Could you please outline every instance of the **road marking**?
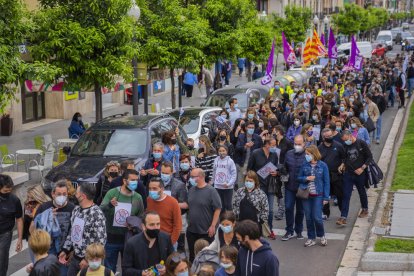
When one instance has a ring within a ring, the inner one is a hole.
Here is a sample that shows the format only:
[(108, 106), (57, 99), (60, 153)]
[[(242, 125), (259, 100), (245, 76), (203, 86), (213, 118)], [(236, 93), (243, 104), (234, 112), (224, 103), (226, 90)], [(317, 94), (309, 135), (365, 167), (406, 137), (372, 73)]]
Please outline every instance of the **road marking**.
[(22, 250), (20, 252), (16, 252), (15, 249), (16, 249), (17, 239), (13, 239), (15, 240), (12, 240), (9, 252), (9, 259), (28, 248), (28, 244), (26, 240), (23, 240), (22, 243)]
[[(325, 233), (325, 237), (329, 240), (345, 240), (346, 236), (345, 234), (329, 233)], [(282, 236), (286, 233), (286, 230), (284, 229), (273, 229), (274, 233), (277, 235), (277, 239)], [(305, 230), (304, 229), (303, 234), (304, 238), (307, 238), (307, 234)]]
[(17, 271), (12, 274), (9, 275), (11, 276), (27, 276), (28, 274), (26, 271), (26, 266), (21, 269)]

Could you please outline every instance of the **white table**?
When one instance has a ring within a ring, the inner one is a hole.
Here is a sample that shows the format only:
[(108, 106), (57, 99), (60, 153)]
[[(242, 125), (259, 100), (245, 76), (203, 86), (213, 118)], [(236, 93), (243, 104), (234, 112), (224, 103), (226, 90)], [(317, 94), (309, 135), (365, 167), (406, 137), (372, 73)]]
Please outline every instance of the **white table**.
[(16, 155), (42, 155), (43, 153), (43, 151), (42, 150), (34, 149), (21, 149), (23, 150), (18, 150), (16, 151)]
[(72, 145), (74, 144), (79, 140), (77, 139), (63, 138), (61, 139), (57, 139), (57, 142), (60, 147), (61, 144)]

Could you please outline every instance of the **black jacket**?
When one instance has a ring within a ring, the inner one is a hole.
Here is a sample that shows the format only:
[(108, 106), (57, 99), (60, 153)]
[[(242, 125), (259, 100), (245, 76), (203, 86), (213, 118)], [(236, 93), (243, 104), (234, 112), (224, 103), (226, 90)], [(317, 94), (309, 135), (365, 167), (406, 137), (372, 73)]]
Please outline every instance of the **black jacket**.
[(278, 140), (277, 142), (277, 146), (280, 150), (280, 154), (279, 163), (282, 164), (284, 163), (286, 154), (289, 150), (293, 149), (293, 145), (291, 141), (290, 141), (285, 137), (283, 137), (280, 142)]
[(299, 184), (297, 181), (297, 178), (300, 168), (305, 161), (305, 150), (300, 153), (296, 153), (294, 149), (288, 151), (286, 155), (284, 164), (286, 169), (287, 169), (289, 175), (289, 179), (285, 187), (289, 190), (293, 192), (296, 192), (298, 188)]
[(385, 100), (384, 96), (380, 95), (375, 96), (374, 94), (372, 97), (373, 102), (377, 105), (381, 115), (385, 110), (386, 110), (387, 106), (386, 100)]
[[(269, 153), (269, 157), (267, 158), (264, 152), (263, 148), (262, 148), (254, 150), (251, 154), (248, 162), (247, 169), (248, 170), (252, 170), (256, 172), (263, 168), (266, 164), (271, 163), (273, 163), (273, 165), (277, 166), (278, 162), (278, 157), (276, 153)], [(267, 185), (266, 184), (266, 180), (269, 176), (265, 179), (258, 175), (260, 184), (262, 188)]]
[[(238, 135), (238, 140), (235, 148), (235, 152), (234, 157), (233, 159), (235, 163), (241, 166), (243, 166), (245, 162), (246, 158), (247, 151), (245, 147), (245, 145), (247, 142), (247, 138), (246, 134), (242, 133)], [(261, 148), (263, 143), (262, 139), (259, 135), (255, 134), (252, 135), (252, 140), (254, 144), (250, 149), (252, 154), (255, 149)]]
[(32, 270), (29, 275), (30, 276), (51, 276), (60, 275), (60, 269), (58, 260), (56, 256), (51, 254), (45, 258), (41, 259), (34, 263), (34, 266)]
[(327, 146), (322, 142), (318, 147), (319, 150), (323, 159), (320, 159), (326, 163), (328, 167), (330, 172), (338, 172), (338, 169), (346, 157), (345, 156), (345, 150), (342, 144), (334, 140), (332, 146)]
[[(148, 256), (147, 252), (148, 250), (148, 243), (145, 236), (143, 232), (139, 233), (128, 240), (125, 246), (123, 259), (122, 266), (122, 275), (127, 276), (131, 276), (142, 275), (142, 271), (148, 268), (147, 266)], [(173, 252), (173, 245), (172, 247), (170, 236), (164, 232), (160, 232), (157, 240), (159, 249), (160, 259), (165, 261), (169, 255)]]

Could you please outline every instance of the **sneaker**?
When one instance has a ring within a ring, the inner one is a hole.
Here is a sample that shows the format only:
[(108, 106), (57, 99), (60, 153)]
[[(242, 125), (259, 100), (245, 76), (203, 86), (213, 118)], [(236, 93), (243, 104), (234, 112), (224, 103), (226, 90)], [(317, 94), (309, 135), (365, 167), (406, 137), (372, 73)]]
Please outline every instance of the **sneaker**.
[(369, 214), (367, 209), (362, 209), (359, 215), (357, 216), (360, 218), (364, 218), (368, 216), (368, 214)]
[(326, 246), (327, 244), (327, 240), (325, 236), (324, 236), (320, 238), (320, 243), (322, 246)]
[(378, 138), (376, 141), (376, 144), (380, 144), (380, 140)]
[(327, 219), (328, 221), (328, 216), (326, 215), (322, 215), (322, 219), (326, 221)]
[(346, 225), (347, 224), (346, 219), (341, 217), (342, 218), (339, 218), (336, 222), (336, 224), (342, 226), (342, 225)]
[(275, 220), (279, 220), (278, 221), (285, 219), (283, 217), (279, 216), (275, 216), (277, 215), (274, 216)]
[(296, 239), (301, 240), (305, 239), (304, 238), (302, 234), (300, 233), (299, 232), (296, 236)]
[(338, 206), (338, 200), (336, 197), (333, 202), (334, 204), (334, 206)]
[(316, 245), (316, 242), (313, 240), (312, 239), (308, 239), (305, 243), (304, 246), (306, 247), (310, 247)]
[(284, 236), (282, 236), (281, 240), (283, 241), (287, 241), (294, 237), (294, 235), (290, 233), (286, 232)]
[(270, 234), (268, 237), (269, 239), (274, 240), (276, 239), (276, 236), (274, 232), (272, 230)]

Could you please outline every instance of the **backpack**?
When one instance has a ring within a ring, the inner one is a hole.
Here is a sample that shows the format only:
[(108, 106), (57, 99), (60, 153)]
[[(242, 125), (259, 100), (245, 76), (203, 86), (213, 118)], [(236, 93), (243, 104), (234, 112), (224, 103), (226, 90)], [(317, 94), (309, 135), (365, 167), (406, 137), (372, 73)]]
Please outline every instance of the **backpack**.
[[(105, 267), (104, 276), (111, 276), (111, 271), (110, 269)], [(86, 276), (88, 268), (85, 268), (81, 270), (79, 274), (81, 276)]]
[(205, 249), (201, 251), (196, 255), (192, 265), (191, 270), (196, 273), (198, 273), (203, 265), (207, 264), (212, 265), (215, 271), (219, 268), (220, 260), (218, 254), (218, 252), (214, 250)]

